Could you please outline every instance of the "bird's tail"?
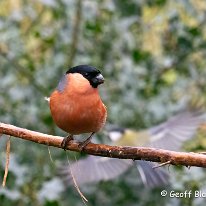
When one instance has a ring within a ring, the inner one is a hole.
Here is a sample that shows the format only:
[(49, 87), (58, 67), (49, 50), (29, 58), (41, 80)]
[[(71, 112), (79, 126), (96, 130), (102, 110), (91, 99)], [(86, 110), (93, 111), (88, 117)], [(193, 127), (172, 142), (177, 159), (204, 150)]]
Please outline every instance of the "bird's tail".
[(49, 103), (50, 102), (50, 98), (48, 97), (44, 97), (45, 100)]

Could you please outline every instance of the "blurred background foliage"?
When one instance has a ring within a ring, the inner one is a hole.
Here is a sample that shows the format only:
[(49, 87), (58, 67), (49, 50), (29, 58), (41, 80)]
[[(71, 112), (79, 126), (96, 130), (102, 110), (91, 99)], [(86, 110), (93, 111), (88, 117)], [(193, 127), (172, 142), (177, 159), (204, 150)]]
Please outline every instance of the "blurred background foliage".
[[(44, 98), (49, 95), (56, 86), (61, 75), (66, 71), (68, 67), (80, 64), (91, 64), (100, 69), (106, 78), (106, 82), (100, 89), (101, 95), (108, 109), (108, 122), (127, 127), (138, 129), (146, 128), (162, 121), (184, 107), (188, 99), (196, 99), (204, 101), (206, 97), (206, 5), (205, 0), (129, 0), (83, 0), (0, 0), (0, 7), (0, 121), (22, 127), (51, 134), (66, 135), (57, 128), (52, 121), (48, 105)], [(6, 188), (0, 188), (0, 205), (18, 205), (52, 206), (67, 205), (83, 205), (82, 201), (77, 192), (74, 188), (65, 189), (57, 176), (56, 165), (61, 161), (66, 160), (66, 154), (61, 150), (50, 147), (53, 163), (50, 159), (47, 147), (29, 142), (12, 138), (10, 169)], [(112, 182), (103, 182), (82, 189), (89, 201), (88, 205), (189, 205), (205, 205), (205, 198), (192, 199), (173, 199), (160, 197), (160, 189), (150, 190), (143, 188), (135, 168)], [(179, 191), (200, 189), (206, 191), (205, 184), (206, 170), (195, 168), (187, 169), (176, 167), (172, 177), (171, 189)], [(184, 145), (189, 150), (206, 150), (205, 131), (198, 133), (196, 140)], [(5, 158), (5, 138), (0, 138), (0, 154), (1, 162), (0, 173), (3, 178)], [(74, 154), (70, 152), (69, 157), (74, 160)]]

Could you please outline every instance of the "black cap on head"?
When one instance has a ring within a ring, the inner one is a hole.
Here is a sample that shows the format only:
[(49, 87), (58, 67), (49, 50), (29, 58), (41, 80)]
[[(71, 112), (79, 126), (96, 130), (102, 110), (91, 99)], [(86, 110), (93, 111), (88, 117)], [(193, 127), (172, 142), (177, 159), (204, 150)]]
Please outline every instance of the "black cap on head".
[(80, 66), (76, 66), (69, 69), (66, 73), (66, 74), (73, 73), (79, 73), (85, 77), (90, 83), (92, 87), (97, 88), (98, 85), (104, 83), (104, 79), (100, 71), (94, 67), (93, 66), (85, 65), (78, 65)]

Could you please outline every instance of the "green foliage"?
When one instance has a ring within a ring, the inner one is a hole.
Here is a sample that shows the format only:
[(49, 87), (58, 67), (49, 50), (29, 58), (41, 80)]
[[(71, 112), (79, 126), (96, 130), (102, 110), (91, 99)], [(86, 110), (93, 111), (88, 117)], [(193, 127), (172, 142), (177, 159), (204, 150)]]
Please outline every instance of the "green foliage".
[[(100, 89), (101, 95), (108, 109), (108, 121), (125, 127), (140, 129), (152, 126), (170, 116), (186, 105), (186, 100), (196, 98), (206, 99), (205, 79), (206, 75), (206, 63), (205, 59), (206, 37), (205, 15), (206, 3), (200, 0), (184, 1), (170, 0), (124, 1), (120, 0), (82, 1), (82, 9), (77, 7), (77, 1), (53, 0), (30, 1), (16, 0), (1, 0), (0, 5), (0, 59), (1, 63), (0, 76), (0, 121), (51, 134), (66, 135), (53, 124), (47, 102), (43, 98), (49, 95), (56, 86), (60, 77), (67, 69), (67, 65), (90, 64), (100, 68), (106, 79), (106, 83)], [(63, 184), (57, 179), (56, 165), (61, 161), (66, 161), (66, 156), (64, 152), (58, 149), (50, 148), (54, 162), (50, 161), (47, 147), (20, 140), (12, 139), (12, 158), (7, 185), (7, 189), (0, 188), (0, 199), (1, 205), (33, 205), (46, 206), (71, 205), (83, 205), (81, 199), (73, 187), (63, 192)], [(198, 202), (193, 199), (185, 200), (162, 198), (159, 189), (150, 191), (142, 187), (135, 170), (134, 174), (129, 172), (113, 182), (105, 182), (94, 186), (83, 188), (85, 194), (89, 200), (89, 205), (160, 205), (204, 205), (204, 199)], [(203, 171), (202, 177), (189, 176), (188, 171), (177, 170), (176, 175), (171, 186), (174, 190), (184, 191), (186, 189), (202, 188), (205, 175)], [(195, 141), (185, 145), (188, 150), (206, 150), (205, 134), (200, 134)], [(74, 35), (78, 37), (74, 45), (73, 33), (76, 22), (76, 13), (79, 9), (82, 13), (78, 33)], [(5, 143), (2, 138), (0, 144), (2, 164), (0, 168), (1, 177), (3, 177)], [(75, 52), (74, 58), (70, 61), (71, 51)], [(46, 195), (55, 193), (53, 197)], [(184, 177), (189, 177), (185, 181)]]

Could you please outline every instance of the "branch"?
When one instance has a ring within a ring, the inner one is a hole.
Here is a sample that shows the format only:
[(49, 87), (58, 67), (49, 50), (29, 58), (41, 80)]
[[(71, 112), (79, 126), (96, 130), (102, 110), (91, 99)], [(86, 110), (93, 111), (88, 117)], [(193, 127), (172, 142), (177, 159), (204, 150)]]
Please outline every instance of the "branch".
[[(142, 147), (111, 146), (107, 145), (90, 143), (84, 148), (84, 152), (91, 155), (108, 157), (115, 158), (124, 159), (143, 160), (155, 162), (165, 163), (169, 163), (173, 165), (193, 166), (206, 168), (206, 155), (197, 153), (177, 152), (159, 149)], [(7, 124), (0, 123), (0, 134), (4, 134), (27, 140), (41, 144), (61, 148), (62, 137), (58, 136), (54, 136), (33, 131)], [(79, 142), (72, 141), (67, 147), (67, 149), (72, 151), (81, 152), (81, 150), (79, 147)]]

